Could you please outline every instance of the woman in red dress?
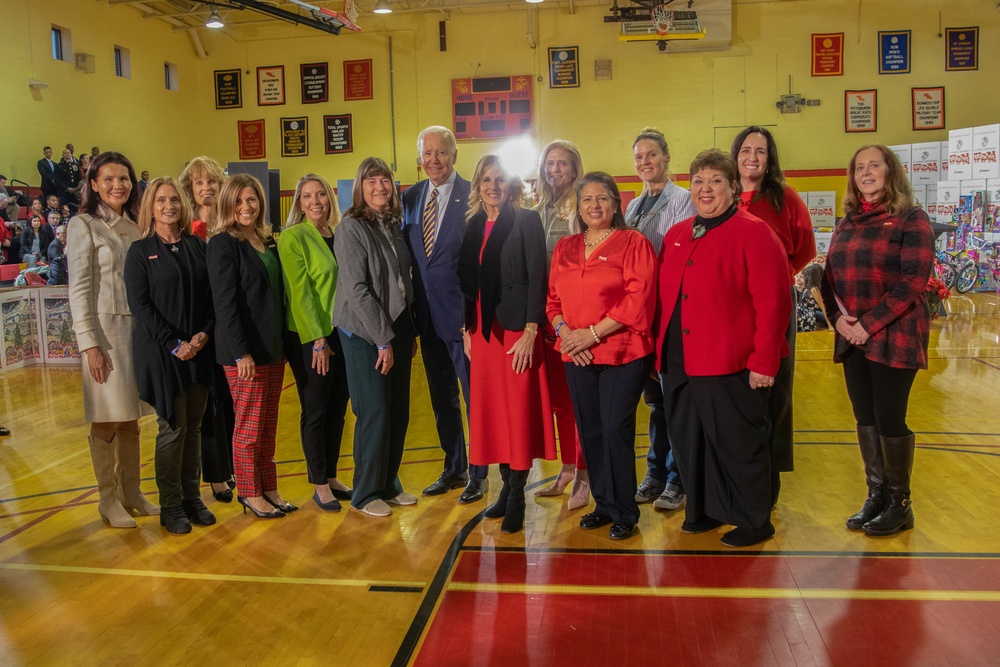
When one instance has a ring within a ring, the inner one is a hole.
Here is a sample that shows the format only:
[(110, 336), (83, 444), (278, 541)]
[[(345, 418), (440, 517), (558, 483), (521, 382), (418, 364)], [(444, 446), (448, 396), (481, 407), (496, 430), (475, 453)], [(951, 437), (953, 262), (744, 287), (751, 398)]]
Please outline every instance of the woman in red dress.
[(466, 303), (465, 350), (470, 359), (470, 463), (477, 465), (499, 464), (503, 485), (497, 501), (484, 512), (487, 518), (503, 518), (502, 532), (513, 533), (523, 529), (525, 506), (524, 487), (534, 458), (556, 459), (552, 411), (541, 340), (538, 328), (545, 318), (546, 256), (544, 233), (538, 213), (522, 208), (523, 187), (519, 179), (509, 176), (496, 155), (487, 155), (479, 161), (470, 188), (468, 227), (459, 256), (459, 276)]

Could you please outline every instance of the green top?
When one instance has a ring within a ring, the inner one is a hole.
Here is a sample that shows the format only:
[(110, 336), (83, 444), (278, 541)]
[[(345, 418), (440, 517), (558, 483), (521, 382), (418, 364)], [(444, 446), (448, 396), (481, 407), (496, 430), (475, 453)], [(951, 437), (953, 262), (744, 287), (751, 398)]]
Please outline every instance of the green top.
[(278, 237), (278, 246), (288, 305), (286, 315), (288, 329), (297, 332), (302, 343), (311, 342), (330, 335), (333, 331), (332, 318), (338, 272), (338, 265), (328, 244), (317, 228), (306, 220), (285, 229)]
[(282, 313), (283, 307), (280, 288), (281, 272), (278, 258), (266, 248), (263, 252), (257, 251), (266, 268), (267, 278), (273, 302), (273, 311), (277, 316), (272, 318), (273, 330), (272, 356), (268, 363), (274, 363), (278, 360), (283, 358), (283, 325), (281, 317), (276, 314)]

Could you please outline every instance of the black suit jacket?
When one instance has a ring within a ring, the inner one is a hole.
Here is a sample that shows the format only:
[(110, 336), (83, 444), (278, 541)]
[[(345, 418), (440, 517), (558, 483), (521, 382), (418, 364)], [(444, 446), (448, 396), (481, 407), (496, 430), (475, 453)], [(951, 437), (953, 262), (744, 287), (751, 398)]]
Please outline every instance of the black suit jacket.
[[(528, 322), (544, 323), (547, 286), (547, 257), (544, 231), (538, 213), (517, 207), (509, 202), (503, 206), (483, 249), (486, 213), (482, 211), (471, 220), (462, 245), (459, 262), (459, 273), (462, 290), (466, 299), (466, 326), (471, 328), (479, 318), (480, 329), (487, 340), (494, 316), (505, 330), (515, 331), (523, 329)], [(477, 297), (481, 300), (480, 314), (475, 312)]]
[(50, 286), (57, 285), (68, 285), (68, 267), (67, 256), (64, 254), (55, 258), (50, 261), (47, 280), (46, 284)]
[(81, 178), (78, 164), (71, 162), (61, 161), (56, 163), (55, 176), (55, 182), (57, 189), (57, 193), (61, 198), (66, 197), (70, 194), (67, 190), (71, 190), (76, 188)]
[(41, 177), (41, 188), (43, 195), (43, 201), (50, 194), (59, 194), (56, 181), (55, 162), (53, 161), (53, 167), (50, 168), (47, 160), (43, 158), (37, 162), (37, 169)]
[[(249, 242), (238, 240), (226, 232), (222, 232), (209, 239), (207, 256), (208, 268), (215, 313), (215, 339), (217, 362), (222, 365), (233, 366), (237, 359), (249, 353), (256, 364), (273, 364), (274, 317), (284, 324), (284, 312), (274, 312), (272, 292), (268, 280), (266, 267), (257, 252)], [(268, 239), (267, 250), (278, 260), (277, 246), (273, 239)], [(280, 291), (281, 302), (284, 302), (282, 281), (273, 287)]]

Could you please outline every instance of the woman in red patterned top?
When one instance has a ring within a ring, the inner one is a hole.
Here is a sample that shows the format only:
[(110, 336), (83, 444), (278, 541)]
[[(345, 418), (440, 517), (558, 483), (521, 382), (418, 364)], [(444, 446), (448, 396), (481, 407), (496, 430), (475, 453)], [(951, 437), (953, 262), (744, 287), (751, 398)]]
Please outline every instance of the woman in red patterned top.
[(577, 421), (579, 435), (590, 476), (596, 509), (580, 519), (582, 529), (595, 529), (611, 522), (610, 539), (625, 539), (634, 533), (640, 512), (634, 496), (636, 485), (635, 450), (636, 408), (653, 362), (652, 320), (655, 308), (655, 251), (642, 233), (627, 227), (622, 213), (620, 193), (611, 175), (594, 171), (583, 177), (577, 187), (577, 210), (585, 232), (564, 237), (557, 244), (551, 261), (547, 315), (558, 337), (557, 348), (562, 354)]
[(833, 233), (821, 292), (836, 332), (834, 361), (844, 364), (845, 379), (856, 422), (869, 494), (861, 510), (846, 521), (847, 528), (882, 537), (913, 528), (914, 520), (910, 503), (910, 485), (915, 439), (905, 422), (909, 394), (917, 369), (927, 369), (930, 317), (924, 290), (931, 272), (934, 254), (932, 229), (928, 217), (915, 203), (904, 170), (894, 153), (880, 144), (860, 148), (850, 160), (847, 191), (844, 202), (845, 216)]
[[(730, 154), (737, 163), (742, 189), (740, 200), (745, 211), (765, 221), (778, 238), (785, 250), (788, 266), (790, 299), (795, 303), (794, 278), (817, 254), (811, 218), (808, 209), (796, 191), (786, 184), (779, 162), (777, 148), (771, 133), (766, 128), (751, 125), (738, 134), (732, 145)], [(791, 352), (782, 360), (770, 394), (768, 407), (771, 426), (769, 449), (771, 460), (771, 505), (777, 502), (781, 484), (780, 472), (791, 472), (794, 468), (793, 443), (793, 413), (792, 409), (796, 327), (794, 307), (784, 333)]]

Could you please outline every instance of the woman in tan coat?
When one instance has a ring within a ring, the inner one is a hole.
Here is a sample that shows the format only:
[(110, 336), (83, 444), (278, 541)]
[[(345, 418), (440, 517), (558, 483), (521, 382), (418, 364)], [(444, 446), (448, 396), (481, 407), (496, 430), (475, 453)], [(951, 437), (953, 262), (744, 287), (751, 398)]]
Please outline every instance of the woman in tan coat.
[(85, 419), (91, 423), (90, 448), (100, 495), (98, 510), (105, 522), (113, 527), (128, 528), (136, 526), (132, 514), (155, 516), (160, 509), (146, 500), (140, 488), (138, 418), (151, 410), (139, 400), (131, 353), (133, 320), (127, 301), (123, 272), (126, 254), (131, 243), (140, 237), (136, 222), (140, 199), (134, 168), (126, 157), (116, 152), (105, 152), (91, 163), (83, 190), (81, 213), (70, 220), (68, 232), (69, 271), (73, 278), (69, 290), (73, 327), (84, 358), (83, 384)]

